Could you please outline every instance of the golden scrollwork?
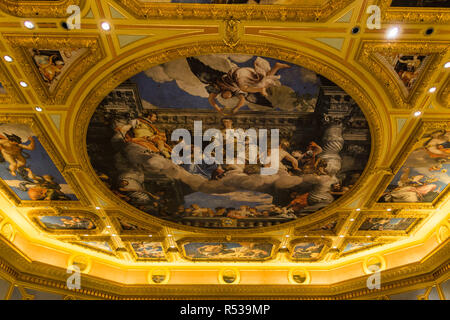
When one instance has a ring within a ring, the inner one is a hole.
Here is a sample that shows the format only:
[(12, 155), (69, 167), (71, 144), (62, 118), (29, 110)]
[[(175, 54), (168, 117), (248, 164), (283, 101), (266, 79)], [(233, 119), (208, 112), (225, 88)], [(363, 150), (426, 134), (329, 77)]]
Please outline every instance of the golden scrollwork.
[(392, 0), (381, 0), (380, 8), (382, 13), (382, 20), (388, 23), (430, 23), (445, 24), (450, 21), (450, 10), (446, 8), (440, 8), (408, 7), (406, 11), (404, 7), (390, 7)]
[(301, 22), (320, 21), (326, 21), (334, 13), (344, 8), (353, 1), (347, 0), (331, 0), (324, 3), (321, 7), (288, 5), (288, 6), (279, 5), (275, 6), (259, 5), (240, 5), (210, 4), (206, 5), (202, 4), (187, 4), (143, 2), (136, 0), (116, 0), (120, 5), (134, 16), (140, 19), (168, 19), (172, 18), (187, 19), (225, 19), (229, 16), (233, 16), (237, 19), (274, 21), (278, 20), (285, 21), (297, 21)]
[(21, 17), (37, 17), (35, 16), (44, 17), (64, 17), (68, 16), (67, 9), (68, 5), (77, 5), (81, 7), (84, 5), (85, 0), (68, 0), (46, 1), (31, 1), (21, 0), (17, 1), (13, 0), (4, 0), (0, 2), (0, 10), (10, 15)]

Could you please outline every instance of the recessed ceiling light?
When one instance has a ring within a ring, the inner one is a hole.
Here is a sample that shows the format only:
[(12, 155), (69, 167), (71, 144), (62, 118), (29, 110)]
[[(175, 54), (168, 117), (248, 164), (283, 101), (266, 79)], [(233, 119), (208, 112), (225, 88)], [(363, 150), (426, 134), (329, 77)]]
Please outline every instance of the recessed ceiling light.
[(152, 237), (152, 235), (149, 235), (149, 237)]
[(343, 235), (339, 235), (339, 237), (343, 238), (345, 236)]
[(387, 211), (392, 211), (392, 209), (390, 208), (388, 208)]
[(19, 84), (23, 87), (25, 88), (29, 86), (28, 85), (26, 82), (22, 81), (20, 81)]
[(101, 24), (101, 28), (105, 31), (109, 31), (111, 28), (110, 24), (106, 22), (104, 22)]
[(421, 115), (423, 113), (420, 111), (416, 111), (415, 113), (414, 111), (414, 116), (417, 117)]
[(109, 225), (107, 225), (106, 228), (111, 228), (111, 226)]
[(115, 234), (110, 235), (114, 237), (118, 235)]
[(166, 235), (169, 237), (172, 237), (172, 235), (170, 234)]
[(333, 249), (337, 249), (337, 246), (333, 246)]
[(350, 221), (354, 221), (356, 219), (352, 218), (351, 217)]
[(284, 245), (280, 248), (284, 248), (283, 249), (287, 247)]
[(13, 58), (11, 56), (7, 55), (5, 55), (4, 58), (4, 60), (8, 62), (12, 62), (13, 60)]
[(29, 29), (34, 29), (35, 26), (33, 22), (29, 21), (25, 21), (24, 24), (25, 27)]
[(361, 211), (361, 209), (359, 208), (357, 208), (356, 211)]
[(448, 62), (444, 64), (444, 68), (450, 68), (450, 62)]
[(41, 112), (43, 109), (41, 107), (37, 106), (36, 105), (35, 109), (37, 112)]
[(96, 206), (95, 208), (96, 210), (100, 210), (100, 207)]
[(288, 234), (284, 236), (287, 238), (291, 236)]
[(82, 236), (89, 236), (89, 234), (85, 234)]
[(436, 91), (436, 87), (431, 87), (428, 91), (431, 93), (435, 92)]
[(304, 236), (305, 238), (309, 236), (307, 235)]
[(172, 248), (175, 248), (175, 246), (173, 245), (169, 246)]
[(387, 33), (387, 38), (394, 38), (398, 35), (399, 29), (398, 27), (394, 27), (390, 29), (389, 29)]

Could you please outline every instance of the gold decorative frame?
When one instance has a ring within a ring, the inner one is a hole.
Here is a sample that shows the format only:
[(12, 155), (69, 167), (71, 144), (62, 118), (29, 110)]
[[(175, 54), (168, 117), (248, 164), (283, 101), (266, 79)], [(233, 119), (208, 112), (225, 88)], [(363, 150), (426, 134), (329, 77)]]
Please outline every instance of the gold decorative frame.
[[(433, 73), (440, 65), (443, 58), (449, 49), (448, 43), (444, 42), (422, 42), (400, 41), (390, 42), (375, 40), (364, 40), (361, 45), (359, 51), (356, 55), (361, 64), (372, 74), (377, 76), (379, 82), (387, 91), (393, 99), (393, 107), (401, 109), (410, 109), (415, 105), (419, 98), (426, 90)], [(429, 55), (429, 59), (428, 64), (424, 65), (420, 75), (411, 91), (405, 97), (400, 84), (395, 73), (388, 69), (388, 66), (375, 56), (378, 54), (405, 54), (405, 53)]]
[[(425, 213), (403, 213), (393, 214), (384, 212), (373, 212), (360, 214), (356, 219), (349, 231), (349, 234), (353, 236), (372, 236), (376, 237), (387, 236), (407, 236), (414, 232), (426, 219), (429, 215)], [(405, 230), (385, 230), (381, 231), (371, 230), (359, 230), (360, 226), (369, 218), (415, 218), (416, 220)]]
[(380, 255), (370, 255), (365, 258), (363, 262), (363, 268), (365, 273), (368, 274), (373, 274), (374, 272), (369, 269), (370, 265), (369, 264), (368, 266), (369, 260), (374, 258), (378, 259), (381, 264), (381, 266), (378, 272), (380, 272), (386, 269), (386, 261), (384, 257)]
[(150, 2), (144, 3), (137, 0), (116, 0), (120, 5), (138, 19), (168, 19), (172, 18), (185, 19), (211, 19), (219, 20), (231, 17), (241, 20), (267, 20), (296, 21), (301, 22), (326, 21), (334, 13), (344, 8), (353, 1), (347, 0), (331, 0), (326, 2), (320, 7), (292, 5), (263, 5), (233, 4), (229, 5), (221, 4), (214, 4), (166, 3)]
[(445, 24), (450, 21), (450, 10), (447, 8), (414, 7), (390, 7), (392, 0), (380, 0), (380, 7), (382, 14), (382, 20), (391, 23), (398, 23), (406, 21), (410, 23), (422, 23)]
[(28, 207), (43, 207), (48, 206), (73, 207), (83, 205), (88, 203), (88, 200), (79, 185), (77, 181), (73, 176), (72, 172), (65, 170), (66, 166), (66, 163), (54, 145), (41, 124), (38, 117), (29, 115), (26, 116), (13, 114), (0, 116), (0, 123), (21, 124), (27, 125), (32, 130), (54, 164), (66, 181), (69, 184), (78, 200), (69, 200), (65, 201), (57, 200), (45, 200), (39, 201), (25, 200), (21, 200), (9, 186), (0, 178), (0, 190), (15, 206)]
[(431, 209), (439, 207), (446, 198), (450, 190), (450, 184), (430, 203), (421, 202), (417, 203), (391, 202), (378, 202), (378, 201), (392, 180), (401, 168), (407, 159), (417, 147), (423, 136), (427, 133), (431, 131), (447, 129), (450, 124), (449, 122), (442, 121), (438, 121), (434, 119), (429, 119), (420, 122), (412, 131), (408, 140), (400, 150), (389, 167), (388, 173), (384, 175), (369, 200), (366, 206), (370, 206), (374, 209), (386, 209), (390, 208), (409, 209)]
[[(165, 245), (164, 238), (162, 237), (126, 237), (128, 238), (122, 240), (126, 243), (125, 244), (127, 249), (133, 257), (135, 261), (168, 261), (167, 246)], [(133, 242), (158, 242), (160, 243), (163, 250), (164, 256), (163, 258), (139, 258), (131, 244)]]
[[(100, 218), (96, 215), (92, 213), (87, 211), (73, 210), (50, 210), (47, 209), (43, 210), (33, 210), (28, 213), (28, 216), (33, 223), (41, 230), (47, 233), (58, 235), (70, 235), (74, 234), (79, 235), (85, 234), (92, 235), (99, 235), (104, 229), (104, 224)], [(49, 229), (39, 220), (39, 216), (70, 216), (86, 218), (90, 219), (97, 227), (91, 230), (79, 229)]]
[(289, 222), (275, 226), (244, 229), (227, 229), (226, 233), (236, 235), (246, 233), (254, 233), (257, 229), (266, 231), (284, 229), (289, 226), (295, 225), (299, 226), (307, 224), (319, 217), (326, 217), (333, 213), (367, 182), (365, 178), (375, 169), (376, 164), (380, 159), (381, 152), (382, 128), (378, 111), (372, 100), (361, 87), (359, 83), (348, 76), (333, 65), (327, 64), (317, 58), (289, 48), (276, 45), (246, 42), (240, 41), (235, 47), (231, 48), (219, 41), (213, 42), (199, 42), (196, 46), (188, 45), (177, 46), (154, 52), (148, 52), (143, 56), (118, 67), (113, 71), (114, 77), (105, 77), (92, 89), (82, 103), (76, 115), (74, 129), (75, 147), (82, 169), (98, 188), (101, 194), (132, 217), (139, 220), (149, 220), (155, 223), (192, 232), (207, 232), (211, 229), (188, 226), (154, 217), (141, 211), (116, 197), (113, 192), (102, 183), (95, 173), (87, 155), (86, 138), (89, 121), (97, 106), (108, 93), (130, 77), (138, 72), (171, 60), (183, 57), (219, 53), (236, 53), (249, 54), (275, 58), (297, 64), (325, 76), (333, 81), (352, 97), (364, 113), (367, 120), (369, 122), (372, 142), (370, 158), (363, 173), (354, 187), (343, 196), (325, 208), (311, 215)]
[[(139, 236), (160, 235), (162, 228), (158, 226), (148, 224), (144, 221), (139, 221), (132, 218), (129, 218), (124, 214), (118, 211), (109, 211), (108, 209), (107, 213), (111, 218), (113, 225), (121, 236), (135, 236), (135, 237)], [(138, 227), (142, 227), (143, 230), (124, 230), (118, 220), (119, 218), (125, 220), (138, 226)]]
[[(204, 237), (198, 237), (194, 238), (183, 238), (177, 241), (178, 248), (181, 248), (181, 254), (184, 259), (192, 261), (205, 261), (218, 262), (241, 261), (246, 262), (265, 261), (274, 259), (275, 256), (279, 249), (280, 243), (277, 239), (269, 238), (233, 238), (232, 240), (228, 240), (224, 238)], [(190, 242), (205, 243), (237, 243), (241, 242), (260, 243), (272, 244), (272, 250), (267, 258), (260, 259), (242, 259), (238, 258), (228, 259), (219, 259), (197, 258), (192, 258), (187, 256), (184, 246)]]
[[(72, 90), (70, 90), (88, 70), (101, 60), (105, 55), (98, 35), (92, 36), (84, 35), (76, 37), (59, 34), (40, 34), (39, 36), (31, 37), (25, 34), (3, 34), (3, 36), (15, 52), (15, 58), (23, 70), (29, 77), (29, 81), (42, 102), (46, 104), (64, 104), (68, 96)], [(65, 70), (64, 74), (59, 80), (54, 90), (50, 92), (32, 58), (28, 50), (32, 48), (52, 50), (60, 50), (63, 48), (87, 48), (86, 52), (76, 60)]]
[[(239, 284), (241, 277), (239, 269), (234, 267), (229, 267), (231, 268), (224, 268), (219, 271), (218, 276), (218, 280), (220, 284), (230, 285), (235, 284)], [(235, 280), (231, 283), (226, 282), (223, 278), (226, 271), (232, 271), (234, 272), (236, 276)]]
[[(154, 284), (159, 285), (166, 284), (169, 282), (170, 278), (170, 270), (167, 268), (163, 267), (159, 268), (158, 267), (151, 269), (148, 273), (147, 279), (149, 284)], [(153, 274), (157, 271), (165, 271), (166, 277), (165, 275), (165, 279), (161, 282), (154, 282), (153, 279)]]
[(0, 3), (0, 9), (6, 13), (14, 16), (23, 17), (32, 17), (36, 16), (43, 17), (64, 17), (68, 16), (66, 10), (69, 5), (77, 5), (82, 7), (86, 1), (84, 0), (71, 0), (45, 1), (37, 1), (21, 0), (17, 1), (11, 0), (2, 0)]
[[(328, 239), (313, 237), (305, 237), (301, 238), (298, 238), (291, 241), (288, 246), (288, 251), (286, 254), (287, 258), (292, 261), (301, 261), (308, 262), (319, 261), (323, 258), (330, 248), (331, 246), (331, 241), (332, 240)], [(294, 250), (297, 244), (302, 243), (307, 243), (309, 242), (317, 244), (322, 244), (324, 245), (322, 249), (317, 258), (295, 258), (292, 256), (294, 252)]]
[[(343, 257), (359, 252), (365, 251), (386, 244), (394, 242), (396, 240), (388, 239), (380, 239), (377, 237), (369, 237), (371, 238), (365, 237), (346, 237), (339, 247), (339, 257)], [(372, 242), (372, 244), (345, 252), (343, 251), (348, 244), (353, 243), (369, 243), (367, 242)]]
[[(83, 247), (87, 249), (106, 254), (114, 256), (116, 256), (116, 250), (114, 243), (111, 238), (112, 237), (106, 236), (90, 236), (88, 237), (84, 236), (80, 236), (78, 241), (70, 241), (70, 243)], [(88, 244), (83, 243), (80, 241), (86, 241), (103, 242), (107, 242), (111, 249), (111, 251), (105, 250), (102, 249)]]
[[(293, 268), (289, 270), (288, 275), (288, 279), (290, 283), (297, 285), (307, 285), (309, 284), (311, 280), (311, 276), (309, 271), (305, 268)], [(294, 280), (294, 273), (297, 271), (301, 271), (305, 273), (306, 278), (304, 282), (300, 283)]]
[[(340, 212), (342, 213), (337, 213), (326, 218), (315, 222), (310, 225), (299, 227), (294, 229), (294, 236), (302, 236), (306, 235), (308, 236), (312, 235), (337, 236), (341, 230), (346, 221), (346, 219), (350, 213), (344, 213)], [(333, 230), (312, 230), (319, 228), (323, 225), (334, 222), (336, 220), (336, 224)]]

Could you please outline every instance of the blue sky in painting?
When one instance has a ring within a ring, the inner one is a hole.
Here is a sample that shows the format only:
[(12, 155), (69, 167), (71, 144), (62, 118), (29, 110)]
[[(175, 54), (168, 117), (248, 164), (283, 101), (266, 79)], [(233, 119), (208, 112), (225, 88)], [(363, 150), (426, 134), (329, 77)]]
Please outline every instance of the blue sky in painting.
[[(35, 175), (41, 175), (48, 174), (54, 177), (55, 181), (60, 184), (67, 184), (67, 183), (48, 155), (46, 151), (40, 142), (37, 137), (33, 136), (35, 143), (35, 147), (34, 151), (24, 150), (24, 153), (30, 155), (30, 158), (27, 159), (27, 166), (32, 170)], [(5, 162), (0, 163), (0, 176), (7, 184), (9, 180), (22, 180), (20, 176), (18, 175), (15, 177), (11, 175), (8, 169), (9, 163), (5, 161)], [(18, 195), (21, 200), (31, 200), (27, 192), (21, 191), (15, 187), (10, 188)], [(66, 194), (73, 200), (77, 200), (76, 196), (73, 194)], [(23, 143), (28, 145), (30, 142)]]
[[(211, 107), (207, 98), (191, 95), (185, 91), (179, 88), (175, 80), (163, 83), (159, 83), (148, 77), (143, 71), (130, 78), (129, 80), (137, 84), (141, 98), (160, 108), (189, 108), (210, 109)], [(318, 93), (319, 87), (316, 83), (301, 81), (302, 67), (296, 65), (288, 62), (291, 68), (280, 70), (277, 74), (281, 76), (280, 80), (282, 84), (291, 88), (301, 95), (308, 93), (315, 97)], [(256, 56), (243, 63), (234, 63), (241, 67), (253, 67)], [(277, 62), (286, 63), (285, 61), (278, 60), (264, 57), (272, 66)]]

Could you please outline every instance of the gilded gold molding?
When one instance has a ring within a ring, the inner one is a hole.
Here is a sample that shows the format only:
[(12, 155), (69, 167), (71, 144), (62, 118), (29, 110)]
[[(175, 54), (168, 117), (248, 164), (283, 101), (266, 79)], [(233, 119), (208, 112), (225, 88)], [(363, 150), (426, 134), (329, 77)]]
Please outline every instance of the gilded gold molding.
[[(426, 90), (433, 73), (440, 65), (443, 58), (448, 51), (449, 47), (447, 42), (421, 42), (399, 41), (391, 42), (371, 40), (364, 40), (357, 55), (359, 62), (369, 71), (378, 78), (379, 82), (387, 91), (394, 101), (393, 106), (400, 109), (410, 109), (415, 106), (419, 98)], [(393, 72), (389, 70), (386, 64), (376, 57), (377, 54), (385, 55), (394, 54), (422, 54), (430, 56), (430, 60), (421, 72), (412, 90), (405, 96), (402, 91), (401, 85), (397, 79), (397, 75)]]
[[(340, 212), (332, 215), (324, 219), (314, 222), (309, 225), (299, 227), (294, 229), (294, 235), (296, 236), (313, 235), (317, 235), (334, 236), (338, 235), (341, 229), (345, 223), (346, 219), (350, 214), (347, 212)], [(334, 222), (336, 220), (336, 224), (332, 230), (313, 230), (319, 228), (324, 225)]]
[(445, 24), (450, 21), (450, 10), (446, 8), (439, 8), (417, 7), (391, 7), (390, 5), (392, 0), (381, 0), (380, 8), (382, 13), (382, 21), (390, 23), (422, 23)]
[[(352, 236), (370, 236), (374, 237), (393, 236), (407, 236), (414, 232), (421, 225), (422, 225), (429, 216), (429, 214), (416, 212), (409, 212), (393, 214), (389, 212), (386, 211), (382, 212), (362, 212), (355, 220), (355, 221), (349, 230), (349, 234)], [(361, 226), (367, 218), (415, 218), (416, 220), (410, 224), (406, 230), (389, 230), (385, 231), (365, 230), (359, 230)]]
[(66, 162), (57, 149), (55, 145), (51, 142), (52, 140), (48, 135), (42, 124), (37, 116), (33, 115), (11, 114), (0, 114), (0, 123), (24, 124), (30, 127), (40, 142), (44, 147), (47, 153), (68, 184), (73, 188), (74, 193), (79, 201), (69, 201), (47, 200), (40, 201), (22, 200), (18, 197), (4, 181), (0, 179), (0, 190), (14, 205), (24, 207), (35, 207), (54, 206), (69, 207), (78, 206), (87, 202), (87, 199), (78, 183), (71, 173), (64, 172)]
[(192, 258), (187, 255), (185, 251), (184, 245), (191, 242), (196, 242), (231, 243), (245, 242), (248, 243), (269, 243), (273, 245), (272, 250), (269, 256), (265, 258), (252, 259), (244, 258), (238, 258), (234, 257), (231, 261), (255, 262), (256, 261), (265, 261), (274, 259), (276, 254), (278, 251), (280, 243), (277, 239), (265, 237), (265, 238), (258, 237), (248, 238), (236, 238), (228, 239), (225, 237), (216, 237), (209, 236), (205, 237), (191, 237), (183, 238), (177, 241), (176, 242), (181, 252), (182, 257), (187, 260), (196, 261), (204, 261), (223, 262), (230, 261), (230, 259), (218, 259), (196, 258)]
[[(166, 261), (168, 260), (167, 245), (165, 244), (164, 237), (156, 237), (130, 236), (132, 237), (127, 237), (122, 239), (122, 240), (125, 244), (127, 251), (131, 254), (134, 259), (134, 261)], [(136, 253), (131, 244), (133, 242), (160, 242), (164, 253), (164, 257), (160, 258), (140, 258)]]
[[(74, 234), (79, 235), (83, 234), (94, 235), (100, 235), (104, 228), (104, 224), (98, 216), (92, 213), (87, 211), (75, 210), (55, 210), (42, 209), (38, 210), (32, 210), (27, 214), (30, 219), (38, 228), (47, 233), (55, 235), (70, 235)], [(39, 220), (39, 216), (69, 216), (85, 218), (91, 219), (91, 221), (95, 224), (95, 228), (90, 230), (82, 229), (49, 229)]]
[(187, 226), (160, 219), (147, 214), (124, 202), (116, 197), (113, 192), (102, 183), (95, 173), (89, 161), (87, 154), (85, 137), (87, 133), (87, 128), (91, 117), (98, 105), (107, 94), (121, 83), (138, 72), (177, 58), (216, 53), (241, 53), (271, 57), (294, 63), (312, 70), (323, 75), (333, 81), (349, 94), (362, 109), (370, 126), (372, 146), (370, 158), (366, 168), (355, 186), (342, 197), (317, 213), (280, 225), (254, 229), (226, 229), (228, 234), (239, 234), (261, 232), (284, 229), (294, 226), (302, 226), (318, 219), (326, 218), (342, 207), (342, 203), (350, 202), (353, 195), (366, 183), (367, 177), (376, 166), (380, 159), (381, 153), (383, 127), (381, 123), (377, 108), (371, 99), (357, 81), (346, 75), (335, 67), (302, 52), (277, 45), (241, 42), (232, 49), (222, 42), (199, 42), (196, 46), (186, 45), (177, 46), (154, 52), (147, 53), (143, 56), (116, 68), (109, 76), (98, 80), (97, 84), (88, 94), (77, 110), (73, 130), (75, 153), (78, 157), (77, 162), (81, 165), (82, 170), (108, 201), (122, 212), (137, 220), (146, 220), (155, 224), (168, 226), (172, 228), (201, 233), (209, 232), (208, 229)]
[[(329, 250), (331, 246), (331, 242), (332, 243), (330, 239), (319, 238), (309, 237), (305, 237), (301, 238), (293, 239), (293, 240), (289, 242), (288, 249), (288, 253), (287, 251), (286, 256), (289, 260), (294, 261), (303, 261), (308, 262), (319, 261), (323, 259), (325, 255)], [(296, 258), (292, 257), (292, 255), (294, 251), (295, 246), (300, 243), (309, 243), (309, 242), (317, 244), (323, 244), (323, 248), (321, 250), (319, 254), (316, 258)]]
[(47, 1), (40, 1), (18, 0), (19, 1), (11, 0), (2, 0), (0, 3), (0, 10), (10, 15), (21, 17), (37, 17), (35, 16), (44, 17), (67, 17), (68, 15), (66, 10), (69, 5), (77, 5), (81, 7), (85, 4), (85, 0), (69, 0)]
[(230, 5), (220, 4), (195, 4), (185, 3), (181, 4), (175, 3), (161, 3), (149, 2), (145, 3), (138, 0), (115, 0), (128, 12), (139, 19), (169, 19), (173, 18), (184, 19), (213, 19), (218, 20), (233, 17), (240, 20), (290, 21), (305, 22), (310, 22), (314, 21), (321, 22), (326, 21), (334, 13), (344, 8), (352, 2), (351, 0), (329, 0), (320, 7), (287, 5), (238, 5), (234, 4)]
[[(346, 237), (339, 247), (338, 249), (339, 253), (339, 257), (343, 257), (359, 252), (363, 252), (374, 248), (380, 246), (390, 243), (394, 242), (396, 240), (390, 239), (381, 239), (378, 237)], [(355, 249), (345, 252), (343, 251), (347, 245), (351, 243), (362, 244), (370, 243), (371, 242), (372, 242), (372, 244)]]
[[(67, 37), (67, 35), (62, 34), (58, 35), (52, 34), (41, 34), (31, 37), (25, 34), (14, 34), (8, 33), (2, 35), (12, 48), (14, 52), (17, 61), (28, 78), (27, 78), (42, 102), (48, 104), (64, 104), (68, 96), (78, 81), (84, 74), (104, 57), (104, 51), (101, 46), (98, 36), (91, 36), (83, 35)], [(46, 85), (28, 50), (34, 48), (38, 49), (59, 50), (66, 48), (87, 48), (87, 51), (75, 61), (69, 65), (63, 76), (58, 81), (54, 90), (50, 91)]]

